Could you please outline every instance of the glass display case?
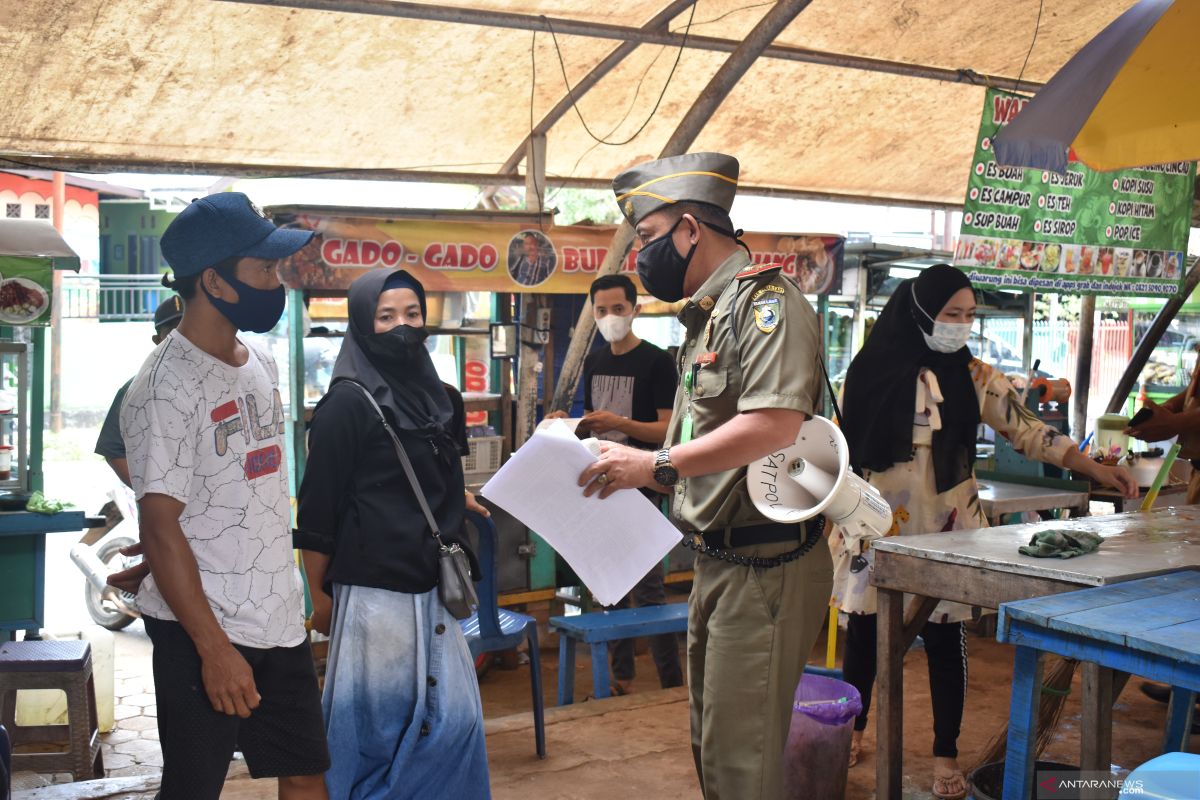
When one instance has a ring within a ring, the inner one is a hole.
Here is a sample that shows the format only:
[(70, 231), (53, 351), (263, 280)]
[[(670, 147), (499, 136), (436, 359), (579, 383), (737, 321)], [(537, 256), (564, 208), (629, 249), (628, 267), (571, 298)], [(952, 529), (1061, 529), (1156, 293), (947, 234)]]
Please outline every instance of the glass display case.
[(29, 478), (29, 424), (30, 344), (24, 341), (0, 341), (0, 490), (26, 492), (31, 490)]

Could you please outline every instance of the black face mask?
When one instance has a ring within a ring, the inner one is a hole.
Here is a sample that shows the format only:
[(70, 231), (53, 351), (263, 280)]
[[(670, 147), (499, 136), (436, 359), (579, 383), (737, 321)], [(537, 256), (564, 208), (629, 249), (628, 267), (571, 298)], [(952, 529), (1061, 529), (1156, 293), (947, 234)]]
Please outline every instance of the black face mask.
[(399, 325), (384, 333), (373, 333), (363, 338), (364, 348), (380, 363), (399, 368), (405, 367), (413, 364), (416, 357), (425, 352), (424, 344), (429, 335), (426, 328), (407, 325)]
[(274, 289), (264, 290), (252, 287), (239, 280), (232, 274), (220, 275), (238, 294), (239, 300), (235, 304), (215, 297), (201, 284), (202, 288), (212, 305), (240, 331), (246, 332), (265, 333), (273, 329), (282, 317), (286, 302), (286, 290), (282, 285)]
[(639, 250), (636, 261), (638, 275), (644, 287), (651, 295), (665, 302), (676, 302), (684, 297), (684, 282), (688, 266), (699, 242), (692, 245), (686, 256), (680, 255), (672, 240), (672, 235), (682, 220), (681, 216), (666, 234), (650, 241)]

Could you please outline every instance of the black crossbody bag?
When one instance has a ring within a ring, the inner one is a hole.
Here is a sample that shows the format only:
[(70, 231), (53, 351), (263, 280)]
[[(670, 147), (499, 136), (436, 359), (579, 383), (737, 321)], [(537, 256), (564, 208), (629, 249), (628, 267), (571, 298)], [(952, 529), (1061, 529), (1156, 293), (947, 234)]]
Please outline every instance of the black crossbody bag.
[(438, 593), (443, 606), (458, 620), (467, 619), (477, 610), (479, 603), (474, 584), (471, 577), (469, 561), (466, 553), (456, 542), (448, 545), (442, 540), (439, 527), (432, 513), (409, 457), (376, 401), (366, 387), (354, 381), (348, 381), (355, 385), (368, 400), (392, 442), (394, 448), (439, 548), (438, 562), (439, 572)]

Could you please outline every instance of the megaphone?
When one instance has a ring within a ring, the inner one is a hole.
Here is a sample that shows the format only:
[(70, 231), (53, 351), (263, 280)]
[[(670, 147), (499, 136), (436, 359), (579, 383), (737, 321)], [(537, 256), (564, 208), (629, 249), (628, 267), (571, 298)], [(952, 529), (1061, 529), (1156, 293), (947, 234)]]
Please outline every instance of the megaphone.
[(877, 538), (883, 536), (893, 525), (892, 509), (877, 490), (850, 469), (848, 444), (840, 429), (826, 418), (815, 416), (802, 424), (796, 440), (792, 445), (763, 457), (748, 467), (748, 488), (751, 499), (760, 513), (772, 520), (785, 523), (798, 522), (823, 514), (827, 519), (843, 528), (848, 538)]

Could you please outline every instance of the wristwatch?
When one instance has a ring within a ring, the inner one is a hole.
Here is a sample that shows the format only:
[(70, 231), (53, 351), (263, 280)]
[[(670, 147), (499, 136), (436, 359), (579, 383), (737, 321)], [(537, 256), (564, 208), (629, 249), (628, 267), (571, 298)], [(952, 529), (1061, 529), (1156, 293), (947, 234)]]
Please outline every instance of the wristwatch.
[(673, 486), (679, 481), (680, 477), (678, 471), (672, 464), (670, 458), (670, 451), (668, 447), (655, 452), (653, 472), (653, 478), (659, 484), (665, 486)]

